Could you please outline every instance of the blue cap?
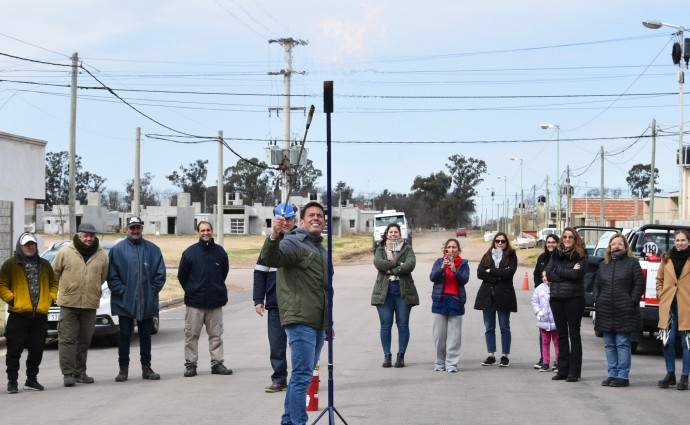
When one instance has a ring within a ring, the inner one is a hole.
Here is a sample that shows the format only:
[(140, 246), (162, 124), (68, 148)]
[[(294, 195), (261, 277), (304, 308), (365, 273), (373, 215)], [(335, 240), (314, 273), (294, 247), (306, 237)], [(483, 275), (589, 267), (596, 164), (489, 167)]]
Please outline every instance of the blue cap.
[(297, 208), (295, 204), (290, 204), (280, 203), (275, 207), (274, 212), (274, 216), (282, 216), (286, 218), (292, 218), (296, 216)]

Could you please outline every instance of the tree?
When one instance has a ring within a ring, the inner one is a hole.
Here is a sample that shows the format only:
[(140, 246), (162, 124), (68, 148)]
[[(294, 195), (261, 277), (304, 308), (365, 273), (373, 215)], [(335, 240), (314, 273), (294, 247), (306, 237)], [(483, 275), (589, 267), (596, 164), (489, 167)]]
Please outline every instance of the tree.
[(339, 181), (336, 185), (334, 192), (332, 194), (333, 203), (342, 201), (344, 203), (348, 201), (353, 199), (354, 189), (349, 186), (343, 181)]
[[(69, 153), (66, 151), (48, 152), (46, 156), (45, 172), (46, 176), (45, 195), (47, 209), (51, 211), (54, 205), (67, 205), (69, 201)], [(75, 191), (77, 200), (83, 203), (86, 201), (88, 192), (98, 192), (103, 193), (105, 190), (105, 179), (98, 175), (87, 171), (82, 172), (81, 157), (75, 154)]]
[[(650, 195), (651, 185), (651, 164), (635, 164), (629, 171), (626, 181), (630, 189), (632, 196), (639, 199), (644, 198)], [(659, 170), (655, 168), (654, 173), (655, 193), (660, 193), (662, 190), (656, 188), (658, 181), (658, 176)]]
[[(149, 206), (154, 206), (158, 204), (158, 201), (151, 184), (154, 177), (150, 172), (146, 172), (143, 177), (140, 178), (140, 207)], [(134, 191), (133, 189), (134, 183), (133, 179), (126, 182), (126, 192), (125, 201), (126, 209), (130, 211), (134, 196)]]
[(288, 176), (292, 194), (297, 194), (302, 196), (306, 196), (311, 192), (316, 192), (316, 182), (323, 174), (321, 170), (314, 168), (313, 160), (307, 160), (306, 165), (288, 169)]
[(270, 188), (269, 183), (270, 179), (270, 175), (265, 163), (261, 162), (256, 158), (250, 158), (251, 162), (259, 164), (259, 167), (251, 163), (240, 159), (235, 165), (225, 169), (224, 174), (224, 192), (234, 192), (239, 193), (245, 204), (251, 205), (256, 202), (266, 203), (266, 205), (273, 204), (270, 202)]
[(487, 167), (485, 161), (472, 158), (465, 158), (464, 156), (455, 154), (449, 157), (450, 163), (446, 164), (454, 183), (454, 188), (452, 192), (452, 196), (446, 198), (440, 209), (440, 218), (446, 227), (451, 227), (467, 225), (471, 223), (471, 216), (475, 211), (475, 207), (473, 199), (477, 194), (476, 189), (483, 180), (482, 175), (486, 173)]
[[(445, 200), (452, 185), (452, 178), (442, 171), (437, 173), (431, 173), (428, 177), (416, 176), (410, 190), (413, 190), (412, 196), (421, 209), (415, 215), (421, 218), (417, 225), (422, 226), (432, 226), (439, 223), (438, 216), (442, 201)], [(426, 209), (426, 213), (418, 213)]]
[(179, 167), (181, 174), (176, 171), (166, 177), (172, 184), (180, 188), (183, 192), (190, 193), (192, 202), (203, 202), (203, 199), (205, 191), (205, 185), (204, 183), (207, 177), (208, 171), (206, 167), (208, 160), (203, 160), (199, 159), (195, 162), (189, 164), (189, 169), (182, 166)]

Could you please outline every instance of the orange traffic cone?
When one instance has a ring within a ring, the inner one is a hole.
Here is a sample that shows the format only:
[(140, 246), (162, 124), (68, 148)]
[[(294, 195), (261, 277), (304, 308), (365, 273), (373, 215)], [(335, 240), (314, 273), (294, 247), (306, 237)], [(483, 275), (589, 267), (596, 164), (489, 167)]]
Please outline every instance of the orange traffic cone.
[(522, 290), (529, 290), (529, 285), (528, 272), (525, 272), (524, 278), (523, 281)]
[(319, 389), (319, 381), (320, 383), (319, 374), (319, 370), (320, 366), (317, 362), (316, 368), (315, 366), (313, 373), (312, 380), (307, 392), (306, 403), (306, 411), (318, 411)]

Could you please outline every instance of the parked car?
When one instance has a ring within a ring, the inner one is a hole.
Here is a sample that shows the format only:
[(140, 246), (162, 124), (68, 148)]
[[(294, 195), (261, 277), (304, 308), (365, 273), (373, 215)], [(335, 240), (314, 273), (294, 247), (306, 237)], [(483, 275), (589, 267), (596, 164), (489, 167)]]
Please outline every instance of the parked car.
[(554, 226), (553, 228), (549, 227), (551, 228), (544, 228), (538, 231), (536, 239), (537, 239), (537, 245), (540, 246), (544, 246), (544, 244), (546, 237), (550, 234), (556, 234), (557, 230)]
[(537, 239), (530, 235), (525, 233), (521, 233), (519, 237), (514, 241), (514, 248), (534, 248), (537, 244)]
[(456, 237), (467, 237), (467, 233), (466, 228), (463, 228), (461, 227), (456, 229)]
[[(110, 300), (111, 294), (106, 281), (101, 286), (102, 293), (99, 307), (96, 312), (94, 335), (100, 336), (104, 336), (109, 345), (116, 346), (119, 333), (119, 325), (118, 316), (112, 315), (111, 311)], [(59, 321), (60, 311), (60, 307), (54, 302), (49, 309), (48, 318), (48, 337), (52, 339), (57, 338), (57, 326)], [(45, 251), (41, 255), (41, 257), (51, 262), (55, 259), (58, 251), (69, 245), (72, 241), (60, 241), (54, 243)], [(122, 239), (112, 242), (101, 242), (100, 244), (106, 253), (117, 243)], [(158, 333), (159, 329), (159, 317), (154, 317), (152, 334)]]

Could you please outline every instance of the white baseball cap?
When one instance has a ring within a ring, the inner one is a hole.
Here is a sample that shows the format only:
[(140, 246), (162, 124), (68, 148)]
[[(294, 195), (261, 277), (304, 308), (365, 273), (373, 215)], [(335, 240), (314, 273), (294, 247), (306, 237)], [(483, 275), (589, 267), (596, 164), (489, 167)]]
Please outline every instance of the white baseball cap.
[(21, 235), (19, 241), (20, 245), (22, 246), (30, 242), (36, 243), (37, 245), (37, 240), (34, 234), (26, 232)]

